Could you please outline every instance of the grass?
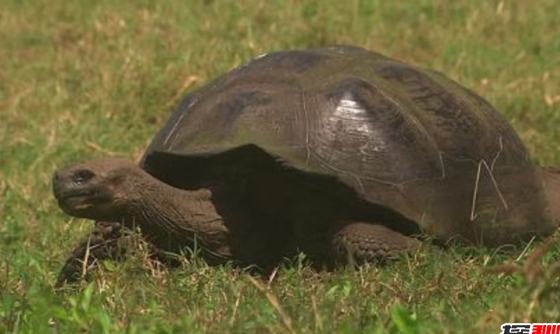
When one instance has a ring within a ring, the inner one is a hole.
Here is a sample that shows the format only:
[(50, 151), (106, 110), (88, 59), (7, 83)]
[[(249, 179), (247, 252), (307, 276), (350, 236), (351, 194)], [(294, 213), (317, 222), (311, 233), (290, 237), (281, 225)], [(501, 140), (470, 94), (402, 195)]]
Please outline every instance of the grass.
[[(176, 271), (152, 266), (140, 250), (125, 263), (107, 263), (90, 282), (60, 295), (51, 288), (65, 256), (90, 227), (92, 223), (70, 218), (59, 211), (50, 191), (50, 177), (55, 168), (70, 161), (113, 155), (137, 158), (185, 92), (255, 56), (268, 51), (347, 43), (363, 46), (446, 74), (489, 99), (517, 129), (536, 161), (543, 164), (560, 163), (557, 145), (560, 141), (560, 41), (558, 37), (560, 4), (557, 0), (516, 1), (494, 0), (343, 1), (249, 0), (162, 1), (0, 0), (0, 333), (451, 333), (464, 332), (497, 333), (504, 322), (552, 322), (560, 320), (560, 295), (556, 264), (560, 247), (553, 243), (551, 251), (539, 253), (539, 243), (528, 245), (527, 251), (504, 255), (491, 250), (454, 247), (444, 250), (427, 247), (406, 260), (381, 268), (342, 269), (332, 273), (316, 273), (296, 260), (280, 268), (272, 282), (256, 280), (234, 267), (209, 267), (195, 258)], [(507, 275), (488, 271), (498, 265)], [(539, 256), (529, 257), (536, 248)]]

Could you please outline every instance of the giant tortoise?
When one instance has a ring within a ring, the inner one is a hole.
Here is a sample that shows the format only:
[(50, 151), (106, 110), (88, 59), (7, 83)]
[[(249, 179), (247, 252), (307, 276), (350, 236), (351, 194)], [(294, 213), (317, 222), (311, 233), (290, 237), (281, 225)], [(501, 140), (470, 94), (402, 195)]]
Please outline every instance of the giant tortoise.
[(250, 61), (186, 96), (150, 144), (139, 164), (120, 159), (105, 159), (71, 165), (58, 170), (53, 177), (54, 193), (61, 208), (70, 215), (98, 221), (89, 238), (76, 249), (62, 270), (58, 284), (78, 278), (83, 261), (93, 261), (113, 256), (115, 243), (124, 231), (120, 227), (138, 228), (145, 240), (157, 250), (176, 254), (197, 246), (202, 256), (212, 263), (227, 262), (269, 268), (301, 251), (312, 264), (322, 267), (353, 261), (357, 263), (390, 259), (416, 248), (422, 235), (441, 242), (451, 241), (496, 246), (547, 235), (556, 229), (560, 211), (560, 170), (536, 166), (514, 130), (488, 102), (445, 76), (356, 47), (337, 46), (317, 49), (270, 53)]

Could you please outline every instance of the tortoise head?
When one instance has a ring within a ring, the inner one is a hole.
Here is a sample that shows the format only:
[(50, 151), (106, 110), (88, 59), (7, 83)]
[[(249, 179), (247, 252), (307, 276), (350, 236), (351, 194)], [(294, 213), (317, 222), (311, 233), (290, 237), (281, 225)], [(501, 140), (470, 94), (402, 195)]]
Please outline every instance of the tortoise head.
[(110, 158), (69, 165), (56, 171), (53, 176), (53, 189), (54, 195), (63, 211), (73, 216), (97, 220), (118, 221), (122, 220), (127, 208), (134, 203), (135, 198), (139, 196), (138, 191), (142, 186), (147, 175), (139, 166), (130, 161)]

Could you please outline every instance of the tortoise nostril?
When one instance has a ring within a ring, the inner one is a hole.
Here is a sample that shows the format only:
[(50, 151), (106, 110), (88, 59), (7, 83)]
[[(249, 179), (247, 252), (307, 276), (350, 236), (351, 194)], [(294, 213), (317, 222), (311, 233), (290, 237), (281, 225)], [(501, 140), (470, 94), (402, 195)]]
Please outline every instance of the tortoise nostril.
[(73, 178), (72, 178), (74, 182), (78, 184), (82, 184), (88, 181), (94, 177), (95, 175), (91, 170), (85, 169), (80, 169), (74, 173)]

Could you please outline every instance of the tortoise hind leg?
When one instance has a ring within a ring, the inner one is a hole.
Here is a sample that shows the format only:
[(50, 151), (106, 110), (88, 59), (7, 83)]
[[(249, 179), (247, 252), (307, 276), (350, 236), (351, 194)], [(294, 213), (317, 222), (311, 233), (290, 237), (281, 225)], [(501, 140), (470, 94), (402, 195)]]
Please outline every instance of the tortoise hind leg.
[(337, 261), (354, 264), (358, 264), (368, 262), (382, 262), (393, 259), (415, 250), (419, 245), (419, 241), (381, 225), (377, 224), (358, 222), (355, 222), (346, 224), (334, 234), (332, 242), (334, 254)]

